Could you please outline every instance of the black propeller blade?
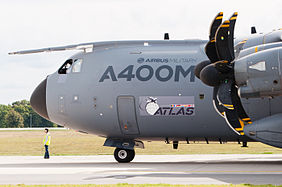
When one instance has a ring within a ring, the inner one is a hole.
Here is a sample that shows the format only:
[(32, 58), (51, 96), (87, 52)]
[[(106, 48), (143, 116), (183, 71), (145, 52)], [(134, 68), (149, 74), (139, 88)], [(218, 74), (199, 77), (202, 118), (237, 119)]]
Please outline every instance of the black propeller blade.
[(218, 29), (215, 37), (216, 41), (215, 44), (217, 53), (219, 60), (225, 60), (229, 62), (229, 63), (234, 60), (234, 30), (237, 17), (237, 12), (235, 12), (230, 18), (229, 20), (224, 21), (224, 22)]
[(217, 98), (220, 104), (224, 106), (226, 109), (230, 110), (234, 110), (234, 106), (232, 102), (232, 100), (230, 96), (231, 95), (231, 91), (233, 84), (234, 84), (232, 80), (226, 80), (226, 82), (221, 83), (218, 90), (217, 94)]
[(230, 24), (230, 28), (229, 26), (230, 30), (230, 39), (229, 44), (230, 54), (232, 55), (232, 59), (233, 61), (235, 57), (234, 52), (235, 52), (234, 49), (234, 33), (235, 25), (237, 18), (238, 13), (236, 12), (229, 18)]
[(236, 111), (232, 110), (226, 110), (225, 113), (225, 118), (228, 123), (233, 130), (238, 134), (240, 135), (244, 135), (243, 131), (244, 125), (243, 121), (240, 119), (238, 119), (238, 115), (237, 115)]
[(232, 101), (235, 111), (236, 109), (236, 113), (237, 113), (239, 118), (246, 124), (251, 124), (252, 122), (251, 120), (245, 111), (241, 102), (241, 100), (239, 96), (238, 95), (238, 90), (236, 86), (235, 85), (231, 87), (231, 95)]
[(225, 113), (225, 109), (219, 102), (217, 98), (218, 88), (219, 87), (214, 87), (213, 92), (213, 101), (214, 107), (219, 114), (220, 116), (224, 117)]
[(215, 37), (216, 32), (219, 26), (221, 25), (223, 17), (223, 12), (221, 12), (217, 14), (217, 15), (214, 19), (210, 27), (210, 30), (209, 41), (206, 45), (205, 48), (205, 52), (211, 62), (212, 63), (213, 63), (219, 60), (217, 54), (216, 54)]
[(223, 12), (219, 12), (215, 17), (210, 27), (210, 31), (209, 40), (214, 40), (215, 35), (218, 28), (221, 24), (223, 19)]

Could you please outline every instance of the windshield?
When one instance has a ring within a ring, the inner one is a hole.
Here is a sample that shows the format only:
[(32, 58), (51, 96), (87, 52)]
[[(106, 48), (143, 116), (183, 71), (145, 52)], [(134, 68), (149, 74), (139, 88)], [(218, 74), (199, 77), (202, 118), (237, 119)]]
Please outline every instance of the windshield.
[(58, 71), (59, 74), (67, 74), (71, 72), (73, 73), (77, 73), (81, 72), (81, 68), (83, 60), (81, 59), (68, 59), (60, 68)]
[(72, 59), (68, 59), (60, 68), (58, 71), (59, 74), (65, 74), (69, 73), (69, 69), (70, 69), (73, 62), (73, 60)]
[(75, 59), (73, 63), (72, 72), (73, 72), (77, 73), (81, 71), (82, 59)]

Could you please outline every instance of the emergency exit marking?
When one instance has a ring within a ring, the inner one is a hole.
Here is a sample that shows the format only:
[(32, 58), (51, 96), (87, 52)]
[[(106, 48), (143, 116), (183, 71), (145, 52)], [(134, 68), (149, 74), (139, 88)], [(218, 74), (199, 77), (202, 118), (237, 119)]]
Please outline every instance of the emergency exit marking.
[(125, 123), (124, 128), (125, 129), (126, 129), (127, 131), (128, 127)]

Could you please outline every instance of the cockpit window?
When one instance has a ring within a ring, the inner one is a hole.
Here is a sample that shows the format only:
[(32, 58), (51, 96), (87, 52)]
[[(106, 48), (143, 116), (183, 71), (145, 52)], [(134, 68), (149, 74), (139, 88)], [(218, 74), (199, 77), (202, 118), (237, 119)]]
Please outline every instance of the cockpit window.
[(73, 63), (73, 60), (72, 59), (68, 59), (61, 67), (58, 71), (59, 74), (66, 74), (70, 72), (70, 69)]
[(81, 59), (68, 59), (61, 67), (58, 71), (59, 74), (67, 74), (71, 72), (76, 73), (81, 72), (81, 68), (83, 60)]
[(77, 73), (81, 71), (81, 66), (83, 61), (81, 60), (83, 59), (75, 59), (73, 63), (72, 72), (73, 72)]

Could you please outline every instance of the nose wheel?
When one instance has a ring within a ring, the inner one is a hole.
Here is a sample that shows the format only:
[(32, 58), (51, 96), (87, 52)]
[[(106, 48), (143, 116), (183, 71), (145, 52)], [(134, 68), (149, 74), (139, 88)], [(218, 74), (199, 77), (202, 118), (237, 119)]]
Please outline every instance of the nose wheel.
[(118, 161), (120, 163), (126, 163), (130, 162), (134, 159), (135, 155), (135, 151), (133, 150), (126, 149), (116, 148), (114, 152), (114, 156), (117, 162)]

